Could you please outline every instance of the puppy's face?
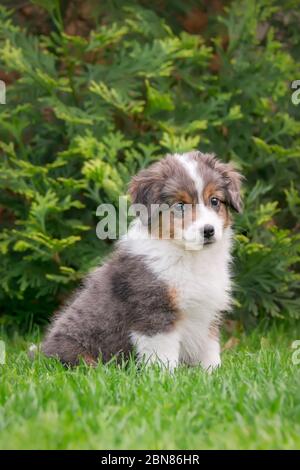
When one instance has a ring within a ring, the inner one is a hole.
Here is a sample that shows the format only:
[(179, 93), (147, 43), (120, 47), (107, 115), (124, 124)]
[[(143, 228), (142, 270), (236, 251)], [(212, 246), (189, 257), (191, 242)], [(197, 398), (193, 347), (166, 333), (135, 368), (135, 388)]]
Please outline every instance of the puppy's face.
[(175, 243), (187, 248), (198, 248), (207, 247), (221, 240), (225, 230), (231, 223), (229, 208), (240, 213), (242, 207), (240, 192), (241, 175), (231, 165), (220, 162), (212, 154), (203, 154), (199, 152), (192, 152), (181, 155), (170, 155), (141, 172), (132, 179), (129, 189), (133, 204), (143, 204), (147, 209), (146, 217), (142, 219), (154, 238), (170, 239)]

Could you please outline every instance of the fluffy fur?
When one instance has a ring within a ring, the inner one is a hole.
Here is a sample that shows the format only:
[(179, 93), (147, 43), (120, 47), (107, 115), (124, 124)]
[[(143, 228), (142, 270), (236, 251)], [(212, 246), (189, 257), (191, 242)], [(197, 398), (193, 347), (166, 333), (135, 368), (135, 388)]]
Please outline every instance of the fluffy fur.
[[(204, 369), (211, 370), (221, 364), (218, 331), (222, 312), (228, 310), (231, 304), (230, 253), (232, 241), (231, 219), (228, 208), (241, 211), (240, 185), (241, 175), (229, 164), (220, 163), (213, 155), (193, 152), (182, 155), (170, 155), (141, 172), (132, 179), (129, 190), (133, 203), (144, 204), (148, 209), (148, 217), (137, 217), (125, 238), (119, 241), (115, 252), (109, 261), (88, 276), (83, 286), (63, 311), (57, 314), (50, 327), (42, 346), (45, 355), (58, 357), (65, 364), (76, 365), (81, 357), (90, 364), (95, 364), (100, 358), (105, 362), (116, 356), (126, 358), (134, 350), (138, 359), (151, 363), (156, 361), (172, 370), (180, 363), (192, 365), (201, 364)], [(170, 232), (166, 238), (161, 212), (151, 210), (151, 204), (163, 205), (171, 223)], [(179, 211), (184, 209), (186, 218), (184, 224)]]

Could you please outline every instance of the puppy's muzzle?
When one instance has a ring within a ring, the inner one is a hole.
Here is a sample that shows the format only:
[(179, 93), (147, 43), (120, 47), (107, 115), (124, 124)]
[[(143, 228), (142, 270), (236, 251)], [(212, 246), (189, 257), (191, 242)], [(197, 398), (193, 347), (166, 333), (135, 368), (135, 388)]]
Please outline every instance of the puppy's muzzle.
[(215, 234), (215, 230), (213, 226), (209, 224), (206, 224), (203, 229), (203, 233), (204, 245), (210, 244), (214, 242), (215, 240), (214, 236)]

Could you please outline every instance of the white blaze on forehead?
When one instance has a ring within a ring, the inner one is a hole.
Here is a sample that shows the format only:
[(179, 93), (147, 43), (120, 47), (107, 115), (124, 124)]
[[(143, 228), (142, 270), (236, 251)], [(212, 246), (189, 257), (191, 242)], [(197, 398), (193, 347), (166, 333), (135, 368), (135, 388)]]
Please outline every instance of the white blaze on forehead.
[(193, 181), (195, 185), (198, 195), (199, 200), (200, 202), (202, 198), (203, 186), (203, 181), (200, 174), (199, 174), (197, 162), (195, 159), (188, 154), (174, 154), (175, 157), (184, 168), (185, 170)]

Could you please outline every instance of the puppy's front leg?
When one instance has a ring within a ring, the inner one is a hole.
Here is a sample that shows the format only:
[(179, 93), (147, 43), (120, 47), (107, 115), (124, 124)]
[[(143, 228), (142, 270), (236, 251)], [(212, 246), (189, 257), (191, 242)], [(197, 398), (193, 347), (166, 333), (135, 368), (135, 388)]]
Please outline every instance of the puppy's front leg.
[(215, 369), (221, 365), (220, 348), (219, 338), (209, 336), (203, 344), (201, 353), (200, 357), (200, 361), (202, 366), (207, 372), (211, 372)]
[(172, 330), (171, 332), (167, 332), (156, 334), (152, 336), (145, 335), (137, 332), (131, 332), (131, 338), (134, 346), (135, 346), (139, 362), (143, 361), (147, 364), (157, 363), (171, 371), (175, 369), (179, 361), (180, 337), (177, 331)]

